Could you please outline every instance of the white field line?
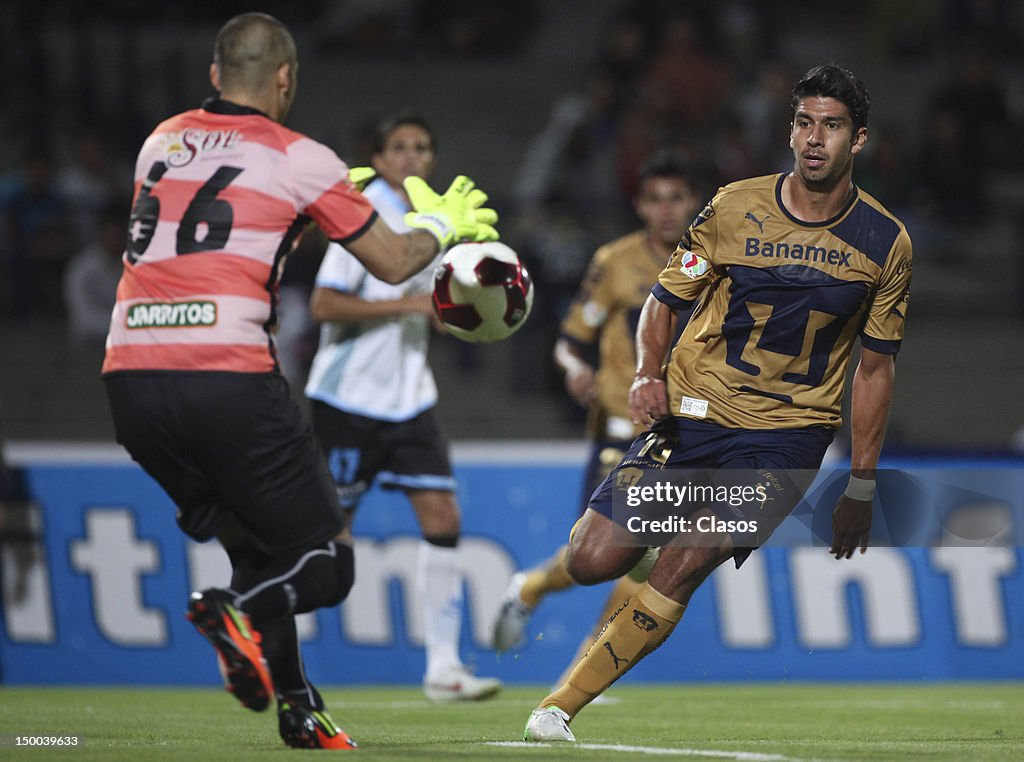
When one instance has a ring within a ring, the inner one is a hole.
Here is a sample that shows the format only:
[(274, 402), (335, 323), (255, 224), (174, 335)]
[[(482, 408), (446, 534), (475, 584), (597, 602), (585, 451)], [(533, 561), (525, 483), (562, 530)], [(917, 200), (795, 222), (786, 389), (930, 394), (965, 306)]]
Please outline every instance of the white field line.
[(512, 748), (528, 748), (547, 749), (551, 748), (622, 752), (660, 756), (704, 757), (737, 760), (741, 762), (797, 762), (792, 758), (776, 754), (768, 754), (755, 752), (655, 747), (613, 744), (575, 743), (563, 743), (559, 744), (528, 742), (485, 742), (482, 745)]
[[(414, 699), (382, 701), (337, 700), (328, 702), (330, 708), (340, 709), (372, 706), (376, 708), (389, 709), (403, 709), (433, 707), (447, 707), (447, 704), (431, 702), (425, 698)], [(520, 699), (502, 699), (498, 698), (480, 702), (457, 702), (460, 709), (471, 709), (475, 707), (512, 706), (518, 706), (524, 708), (528, 718), (530, 707), (530, 701)], [(604, 701), (594, 702), (588, 705), (588, 710), (612, 707), (621, 703), (623, 699), (613, 696)]]
[[(328, 708), (335, 709), (371, 707), (385, 709), (398, 709), (449, 708), (451, 704), (436, 703), (423, 698), (417, 699), (386, 701), (364, 701), (354, 700), (328, 701)], [(457, 702), (460, 710), (471, 710), (475, 707), (486, 708), (500, 705), (526, 707), (526, 717), (529, 712), (529, 702), (511, 699), (501, 700), (492, 699), (487, 701), (477, 702)]]

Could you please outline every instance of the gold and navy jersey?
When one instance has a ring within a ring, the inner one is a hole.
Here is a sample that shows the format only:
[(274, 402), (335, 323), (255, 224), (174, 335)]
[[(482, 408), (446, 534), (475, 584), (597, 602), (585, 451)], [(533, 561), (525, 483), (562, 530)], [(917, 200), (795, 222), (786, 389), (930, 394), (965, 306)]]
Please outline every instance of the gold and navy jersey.
[(580, 347), (585, 355), (597, 350), (596, 398), (588, 413), (588, 434), (593, 438), (631, 439), (643, 429), (632, 425), (628, 405), (628, 394), (635, 371), (635, 336), (641, 310), (666, 261), (649, 245), (645, 231), (636, 231), (603, 246), (597, 250), (587, 270), (578, 293), (561, 325), (562, 336)]
[(841, 424), (841, 399), (854, 340), (859, 336), (863, 348), (892, 355), (900, 349), (907, 306), (912, 260), (911, 242), (904, 225), (872, 197), (856, 188), (845, 208), (833, 219), (816, 224), (797, 220), (781, 203), (783, 174), (745, 180), (723, 187), (695, 219), (652, 290), (657, 299), (678, 310), (699, 299), (688, 325), (672, 351), (667, 370), (670, 409), (673, 415), (702, 419), (732, 428), (761, 429), (823, 425), (837, 429)]

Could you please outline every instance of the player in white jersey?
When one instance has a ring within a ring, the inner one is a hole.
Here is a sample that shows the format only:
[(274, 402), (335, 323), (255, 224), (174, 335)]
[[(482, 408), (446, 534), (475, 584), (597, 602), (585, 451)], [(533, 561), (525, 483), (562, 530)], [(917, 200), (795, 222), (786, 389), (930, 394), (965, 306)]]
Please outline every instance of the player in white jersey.
[(298, 62), (294, 39), (280, 22), (264, 13), (245, 13), (230, 19), (218, 33), (210, 77), (220, 96), (160, 124), (140, 150), (124, 268), (111, 321), (103, 372), (117, 439), (176, 502), (181, 529), (200, 542), (217, 536), (233, 564), (230, 586), (192, 593), (188, 617), (215, 648), (226, 686), (246, 708), (261, 711), (277, 698), (280, 735), (288, 746), (351, 749), (355, 744), (325, 713), (322, 698), (305, 676), (293, 615), (340, 603), (353, 581), (353, 554), (325, 461), (278, 368), (273, 337), (278, 285), (285, 258), (311, 219), (333, 240), (341, 240), (378, 277), (396, 283), (421, 270), (445, 247), (459, 240), (495, 240), (494, 211), (480, 208), (486, 197), (462, 177), (441, 197), (419, 180), (407, 188), (416, 210), (406, 220), (416, 230), (398, 235), (382, 221), (349, 178), (348, 167), (327, 147), (282, 126), (296, 91)]
[[(312, 401), (313, 423), (338, 489), (341, 508), (353, 513), (365, 491), (375, 482), (385, 489), (402, 489), (411, 503), (423, 534), (418, 556), (417, 597), (423, 606), (426, 667), (423, 684), (427, 698), (436, 701), (478, 700), (496, 694), (502, 685), (497, 679), (472, 676), (462, 664), (458, 650), (463, 608), (463, 572), (458, 563), (457, 548), (461, 526), (446, 442), (434, 415), (438, 392), (426, 358), (431, 321), (432, 268), (428, 268), (401, 284), (389, 284), (375, 277), (340, 244), (331, 243), (318, 273), (311, 303), (313, 318), (323, 323), (319, 348), (313, 362), (305, 393)], [(402, 183), (409, 177), (427, 178), (435, 163), (434, 133), (422, 117), (407, 112), (386, 120), (376, 130), (371, 161), (377, 175), (363, 191), (383, 220), (397, 230), (408, 229), (403, 219), (411, 207)]]

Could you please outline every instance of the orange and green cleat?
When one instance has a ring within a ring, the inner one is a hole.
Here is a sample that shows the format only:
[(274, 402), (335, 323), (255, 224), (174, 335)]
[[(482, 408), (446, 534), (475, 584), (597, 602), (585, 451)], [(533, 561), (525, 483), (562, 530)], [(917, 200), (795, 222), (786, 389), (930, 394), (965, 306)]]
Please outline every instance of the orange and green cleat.
[(288, 702), (282, 701), (278, 704), (279, 724), (279, 732), (286, 746), (297, 748), (317, 748), (341, 750), (351, 750), (358, 749), (358, 744), (339, 727), (334, 722), (325, 711), (312, 709)]
[(219, 667), (227, 690), (235, 696), (243, 706), (255, 711), (262, 711), (266, 709), (273, 694), (273, 686), (269, 670), (261, 649), (261, 635), (251, 626), (248, 616), (233, 606), (231, 594), (225, 590), (211, 588), (206, 590), (192, 593), (188, 606), (187, 616), (196, 628), (216, 649)]

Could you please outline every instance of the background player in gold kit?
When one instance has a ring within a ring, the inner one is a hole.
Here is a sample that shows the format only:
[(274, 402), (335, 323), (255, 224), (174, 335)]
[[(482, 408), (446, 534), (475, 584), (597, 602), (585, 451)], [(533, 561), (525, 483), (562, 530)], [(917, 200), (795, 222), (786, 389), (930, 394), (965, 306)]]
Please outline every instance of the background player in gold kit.
[[(597, 249), (561, 328), (561, 336), (555, 346), (554, 359), (565, 374), (565, 386), (570, 395), (588, 410), (587, 433), (592, 444), (584, 479), (582, 513), (592, 492), (619, 461), (629, 445), (644, 428), (632, 422), (627, 400), (636, 362), (634, 338), (641, 311), (653, 285), (699, 207), (699, 193), (692, 170), (677, 152), (666, 150), (652, 155), (640, 169), (635, 211), (645, 226)], [(562, 546), (548, 559), (532, 569), (515, 574), (507, 590), (494, 627), (494, 645), (498, 652), (521, 644), (530, 615), (545, 595), (574, 586), (565, 565), (567, 546)], [(629, 575), (622, 576), (612, 591), (597, 624), (603, 624), (612, 612), (644, 582), (651, 563), (642, 561)], [(574, 663), (593, 639), (593, 634), (584, 640)]]
[[(852, 183), (853, 160), (865, 145), (870, 98), (862, 82), (846, 69), (827, 64), (811, 69), (793, 86), (790, 144), (794, 157), (793, 172), (735, 182), (721, 189), (690, 227), (646, 302), (637, 335), (637, 366), (629, 402), (634, 421), (652, 423), (592, 497), (588, 509), (571, 534), (566, 566), (577, 583), (594, 584), (623, 574), (645, 553), (624, 526), (625, 517), (612, 512), (613, 496), (644, 475), (665, 468), (748, 469), (761, 474), (818, 468), (840, 420), (845, 375), (856, 337), (861, 339), (861, 358), (853, 379), (851, 479), (833, 514), (832, 553), (839, 559), (867, 549), (875, 472), (885, 432), (894, 379), (894, 358), (901, 344), (911, 268), (911, 241), (902, 223)], [(565, 681), (530, 715), (523, 737), (536, 741), (575, 741), (568, 724), (579, 711), (669, 636), (694, 592), (715, 568), (732, 557), (738, 566), (765, 537), (747, 539), (723, 533), (706, 537), (696, 545), (666, 541), (646, 583), (609, 621), (597, 640)], [(693, 315), (663, 368), (674, 334), (675, 312), (697, 301)], [(790, 511), (800, 497), (791, 490), (781, 498)]]

